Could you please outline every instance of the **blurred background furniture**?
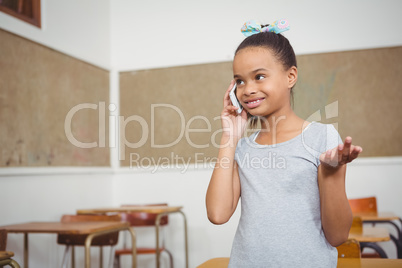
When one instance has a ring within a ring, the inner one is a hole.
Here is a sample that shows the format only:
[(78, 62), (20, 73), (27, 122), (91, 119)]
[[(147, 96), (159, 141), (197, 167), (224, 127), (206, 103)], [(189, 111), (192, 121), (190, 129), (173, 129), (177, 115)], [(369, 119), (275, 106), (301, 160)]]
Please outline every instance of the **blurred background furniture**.
[(346, 242), (341, 245), (337, 247), (338, 253), (338, 258), (360, 258), (361, 256), (361, 254), (360, 245), (358, 241), (354, 239), (348, 239)]
[[(402, 260), (398, 259), (373, 259), (367, 258), (369, 259), (353, 258), (338, 258), (337, 268), (384, 268), (382, 267), (391, 268), (398, 268), (402, 267)], [(229, 263), (229, 258), (228, 257), (224, 258), (216, 258), (210, 259), (201, 264), (196, 268), (227, 268)]]
[[(75, 267), (75, 261), (74, 246), (84, 246), (86, 239), (88, 235), (76, 234), (59, 234), (57, 237), (57, 243), (62, 245), (66, 245), (65, 253), (64, 254), (62, 267), (68, 267), (68, 255), (71, 255), (71, 263), (73, 268)], [(118, 232), (114, 232), (108, 234), (102, 235), (94, 238), (90, 246), (95, 246), (99, 247), (100, 252), (99, 256), (100, 256), (99, 262), (101, 268), (102, 268), (103, 264), (103, 246), (111, 246), (110, 252), (111, 251), (109, 259), (109, 266), (107, 267), (112, 267), (112, 264), (114, 252), (114, 247), (117, 243), (119, 234)], [(61, 223), (72, 222), (90, 222), (95, 221), (120, 222), (122, 218), (118, 215), (63, 215), (61, 219)]]
[(365, 248), (372, 248), (377, 253), (379, 257), (384, 258), (389, 258), (385, 252), (376, 242), (382, 242), (389, 241), (390, 239), (389, 231), (385, 228), (375, 227), (368, 227), (364, 226), (361, 218), (357, 216), (354, 216), (351, 228), (349, 232), (349, 238), (357, 240), (359, 242), (361, 251)]
[(210, 259), (198, 266), (196, 267), (199, 268), (227, 268), (229, 263), (229, 258), (227, 257), (224, 257), (220, 258), (216, 258)]
[[(377, 208), (377, 201), (375, 195), (370, 197), (358, 198), (353, 199), (349, 199), (349, 203), (351, 207), (354, 216), (358, 216), (362, 219), (363, 223), (372, 223), (373, 225), (381, 223), (382, 224), (384, 223), (392, 225), (396, 229), (398, 237), (396, 237), (390, 233), (390, 238), (396, 246), (397, 252), (397, 257), (401, 259), (402, 257), (402, 229), (394, 222), (397, 221), (402, 225), (402, 220), (398, 216), (391, 212), (379, 212)], [(362, 257), (379, 257), (378, 252), (370, 253), (362, 252)]]
[(20, 268), (19, 264), (14, 260), (12, 258), (14, 255), (14, 253), (9, 251), (6, 251), (7, 239), (7, 231), (3, 229), (0, 229), (0, 267), (7, 265), (12, 266), (10, 267)]
[[(155, 227), (158, 213), (144, 211), (142, 212), (125, 212), (121, 213), (122, 220), (129, 222), (131, 227)], [(123, 255), (131, 254), (132, 249), (127, 243), (127, 239), (124, 239), (123, 248), (115, 250), (115, 267), (120, 268), (120, 257)], [(141, 254), (157, 254), (157, 247), (137, 247), (137, 256)], [(166, 249), (164, 244), (165, 240), (162, 236), (162, 242), (159, 248), (160, 252), (166, 252), (169, 258), (170, 268), (173, 268), (173, 257), (170, 251)], [(121, 207), (166, 207), (169, 205), (166, 203), (161, 203), (159, 204), (131, 205), (124, 205)], [(160, 218), (159, 225), (161, 227), (168, 225), (168, 215), (165, 215)], [(155, 242), (159, 244), (159, 239)]]
[[(89, 209), (81, 209), (77, 210), (77, 214), (98, 214), (117, 213), (121, 213), (144, 212), (153, 213), (157, 214), (155, 222), (156, 241), (159, 241), (159, 230), (161, 218), (169, 214), (180, 213), (183, 219), (184, 239), (185, 263), (185, 267), (187, 268), (189, 267), (188, 252), (188, 245), (187, 224), (187, 220), (181, 206), (126, 206), (122, 207), (97, 208)], [(160, 266), (160, 254), (159, 243), (156, 243), (155, 247), (156, 249), (156, 267), (159, 268)]]
[[(32, 233), (64, 234), (87, 235), (85, 242), (85, 268), (91, 268), (90, 246), (93, 239), (98, 236), (119, 231), (126, 230), (130, 232), (132, 240), (132, 244), (136, 246), (135, 234), (127, 222), (104, 222), (95, 221), (91, 222), (59, 222), (31, 222), (8, 225), (0, 226), (0, 229), (5, 229), (9, 233), (20, 233), (24, 234), (24, 267), (28, 268), (29, 264), (29, 250), (28, 235)], [(136, 251), (133, 249), (132, 262), (132, 268), (136, 268)]]

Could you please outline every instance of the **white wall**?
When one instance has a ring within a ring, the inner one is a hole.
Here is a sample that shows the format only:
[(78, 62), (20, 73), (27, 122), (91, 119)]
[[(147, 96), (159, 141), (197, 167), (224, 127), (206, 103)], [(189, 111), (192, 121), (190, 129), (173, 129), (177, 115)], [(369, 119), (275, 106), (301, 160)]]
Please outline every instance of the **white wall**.
[[(80, 168), (73, 169), (57, 168), (50, 169), (38, 168), (30, 168), (28, 169), (0, 169), (0, 188), (3, 192), (0, 196), (0, 225), (37, 221), (59, 221), (63, 214), (75, 214), (77, 208), (84, 208), (108, 206), (113, 203), (113, 175), (111, 170), (107, 168), (84, 169)], [(56, 235), (48, 234), (29, 234), (30, 267), (52, 268), (61, 266), (64, 246), (56, 246)], [(9, 233), (7, 249), (14, 252), (16, 261), (23, 265), (23, 235)], [(98, 258), (94, 257), (92, 262), (97, 263)], [(83, 251), (80, 258), (83, 264)]]
[(242, 25), (246, 20), (255, 19), (263, 23), (269, 23), (281, 18), (287, 18), (291, 25), (291, 30), (285, 33), (294, 47), (297, 54), (314, 53), (402, 45), (402, 37), (400, 33), (402, 2), (397, 0), (375, 1), (349, 1), (345, 0), (337, 1), (321, 1), (317, 0), (301, 1), (297, 0), (279, 1), (258, 0), (246, 2), (240, 0), (222, 1), (211, 0), (197, 1), (180, 0), (162, 1), (143, 1), (113, 0), (112, 5), (111, 21), (112, 33), (112, 66), (120, 70), (129, 70), (153, 68), (168, 66), (183, 65), (231, 60), (236, 47), (244, 38), (240, 31)]
[[(119, 71), (231, 60), (236, 45), (244, 38), (239, 31), (243, 21), (254, 18), (266, 23), (281, 17), (290, 19), (292, 29), (286, 34), (299, 54), (402, 45), (402, 19), (399, 15), (402, 5), (401, 1), (296, 1), (255, 1), (251, 2), (237, 1), (170, 1), (90, 0), (80, 1), (42, 0), (44, 25), (42, 31), (0, 12), (0, 27), (85, 61), (112, 70), (115, 79)], [(211, 173), (211, 169), (191, 170), (182, 174), (178, 171), (161, 171), (154, 174), (118, 168), (114, 161), (114, 170), (61, 168), (49, 169), (0, 169), (0, 189), (5, 189), (0, 196), (0, 225), (27, 221), (58, 220), (62, 214), (75, 212), (78, 208), (97, 207), (130, 203), (165, 202), (174, 205), (182, 205), (187, 216), (189, 230), (190, 268), (210, 258), (229, 255), (238, 217), (238, 212), (229, 223), (222, 226), (214, 226), (207, 221), (204, 204), (205, 193)], [(402, 216), (401, 178), (402, 166), (401, 159), (385, 158), (381, 159), (360, 159), (349, 166), (347, 176), (347, 190), (349, 197), (377, 195), (380, 210), (394, 212)], [(55, 235), (33, 235), (30, 241), (31, 256), (30, 261), (31, 267), (55, 267), (60, 266), (63, 247), (55, 246)], [(179, 268), (184, 262), (181, 245), (181, 232), (180, 217), (171, 216), (171, 228), (173, 235), (166, 238), (167, 246), (172, 248)], [(15, 251), (17, 260), (22, 261), (22, 237), (14, 234), (9, 237), (9, 249)], [(112, 100), (118, 101), (118, 80), (114, 79), (111, 83)], [(140, 257), (141, 267), (153, 267), (153, 260)], [(390, 257), (396, 257), (391, 243), (386, 244)], [(152, 243), (154, 239), (150, 237), (144, 243)]]
[(109, 69), (110, 65), (110, 0), (71, 0), (67, 1), (61, 0), (41, 0), (42, 29), (24, 22), (2, 12), (0, 12), (0, 28), (11, 32), (69, 55), (105, 69)]

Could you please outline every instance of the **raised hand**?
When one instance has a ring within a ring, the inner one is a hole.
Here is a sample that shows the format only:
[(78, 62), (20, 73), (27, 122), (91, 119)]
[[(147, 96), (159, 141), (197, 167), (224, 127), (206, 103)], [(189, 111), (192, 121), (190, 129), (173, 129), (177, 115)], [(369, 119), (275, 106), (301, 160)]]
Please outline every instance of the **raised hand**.
[(240, 139), (245, 129), (247, 122), (247, 114), (245, 109), (238, 115), (237, 112), (238, 107), (234, 106), (231, 101), (229, 95), (230, 91), (233, 87), (235, 83), (233, 79), (224, 96), (223, 103), (223, 109), (221, 115), (223, 134), (229, 136), (233, 138)]
[(341, 144), (334, 148), (320, 155), (320, 161), (323, 167), (330, 168), (336, 168), (351, 162), (358, 157), (363, 150), (361, 146), (352, 145), (352, 138), (348, 136), (345, 140), (344, 144)]

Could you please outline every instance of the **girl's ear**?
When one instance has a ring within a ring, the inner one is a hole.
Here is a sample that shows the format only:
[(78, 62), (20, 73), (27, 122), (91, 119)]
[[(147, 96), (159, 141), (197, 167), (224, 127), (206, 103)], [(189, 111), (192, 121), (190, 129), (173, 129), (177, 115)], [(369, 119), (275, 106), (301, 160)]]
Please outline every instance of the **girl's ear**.
[(298, 71), (296, 67), (294, 66), (292, 66), (288, 71), (288, 88), (294, 88), (292, 87), (296, 84), (298, 76)]

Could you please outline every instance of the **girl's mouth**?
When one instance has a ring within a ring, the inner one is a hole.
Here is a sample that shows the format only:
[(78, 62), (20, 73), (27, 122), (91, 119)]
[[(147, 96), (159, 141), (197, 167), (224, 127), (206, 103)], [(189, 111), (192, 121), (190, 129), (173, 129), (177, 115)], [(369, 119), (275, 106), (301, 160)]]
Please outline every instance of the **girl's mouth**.
[(260, 99), (255, 99), (248, 101), (245, 102), (245, 103), (248, 109), (249, 107), (250, 109), (258, 107), (261, 103), (261, 102), (265, 100), (265, 98), (258, 98)]

